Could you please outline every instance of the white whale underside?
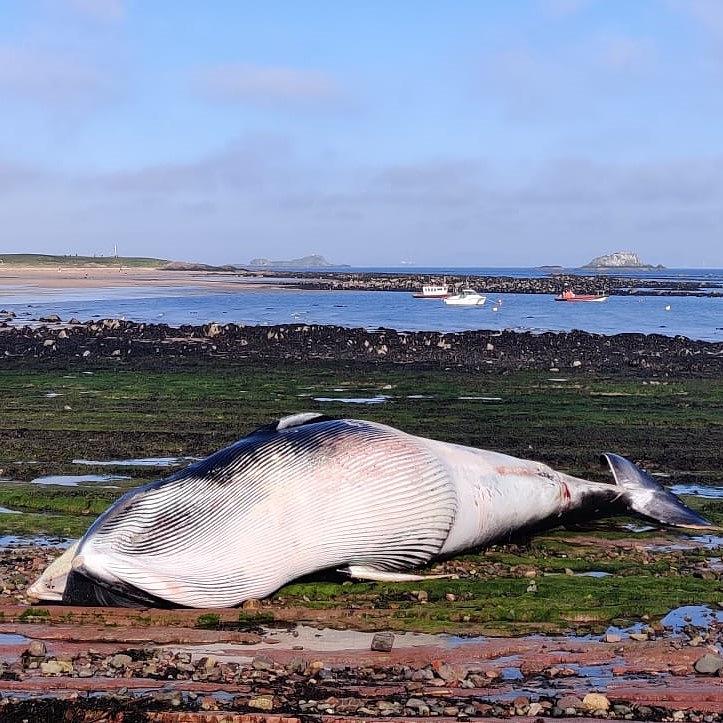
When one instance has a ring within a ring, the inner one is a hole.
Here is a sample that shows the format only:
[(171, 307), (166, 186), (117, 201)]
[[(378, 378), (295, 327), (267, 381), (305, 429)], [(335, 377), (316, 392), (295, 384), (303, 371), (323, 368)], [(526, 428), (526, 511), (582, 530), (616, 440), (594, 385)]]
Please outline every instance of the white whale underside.
[(316, 415), (297, 415), (251, 434), (230, 447), (170, 477), (131, 491), (98, 518), (71, 553), (73, 570), (104, 585), (127, 584), (171, 603), (193, 607), (227, 607), (251, 598), (264, 598), (291, 580), (319, 570), (344, 567), (373, 578), (415, 569), (435, 558), (487, 543), (523, 527), (573, 509), (595, 491), (612, 500), (623, 494), (619, 487), (572, 478), (537, 462), (417, 437), (381, 424), (352, 420), (315, 420)]

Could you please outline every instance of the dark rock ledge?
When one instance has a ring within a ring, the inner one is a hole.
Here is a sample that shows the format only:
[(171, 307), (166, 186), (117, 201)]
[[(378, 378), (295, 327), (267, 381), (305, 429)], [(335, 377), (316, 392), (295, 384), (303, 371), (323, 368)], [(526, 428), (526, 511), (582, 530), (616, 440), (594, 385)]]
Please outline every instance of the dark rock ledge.
[(369, 330), (326, 325), (307, 325), (249, 326), (211, 323), (200, 326), (185, 325), (177, 328), (162, 324), (147, 324), (109, 319), (70, 325), (14, 326), (0, 322), (0, 368), (18, 367), (32, 362), (97, 364), (102, 360), (154, 367), (188, 363), (262, 361), (273, 363), (285, 361), (356, 363), (366, 365), (392, 363), (424, 368), (458, 368), (483, 371), (543, 370), (573, 372), (589, 371), (649, 375), (694, 375), (721, 376), (723, 371), (723, 343), (697, 341), (679, 336), (624, 334), (607, 336), (578, 331), (535, 334), (526, 332), (476, 330), (456, 333), (430, 332), (402, 332), (390, 329)]

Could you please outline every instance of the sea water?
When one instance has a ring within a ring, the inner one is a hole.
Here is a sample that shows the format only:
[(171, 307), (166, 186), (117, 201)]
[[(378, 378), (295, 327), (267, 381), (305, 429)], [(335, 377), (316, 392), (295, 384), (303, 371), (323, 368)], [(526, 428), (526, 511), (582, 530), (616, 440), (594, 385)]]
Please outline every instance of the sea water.
[[(382, 327), (411, 331), (460, 331), (477, 329), (530, 331), (535, 332), (581, 330), (603, 334), (634, 332), (684, 336), (706, 341), (723, 341), (723, 298), (662, 296), (612, 296), (604, 303), (556, 303), (552, 294), (487, 294), (487, 303), (480, 307), (457, 307), (445, 305), (441, 300), (416, 299), (406, 292), (308, 291), (291, 288), (260, 287), (240, 281), (238, 290), (208, 291), (207, 287), (169, 287), (93, 289), (0, 289), (0, 307), (11, 309), (18, 314), (15, 324), (27, 323), (54, 312), (66, 321), (73, 317), (84, 321), (102, 318), (116, 318), (175, 326), (210, 322), (246, 324), (326, 324), (373, 329)], [(719, 283), (723, 278), (721, 272), (710, 272), (706, 280)], [(709, 272), (690, 272), (684, 277), (697, 279)], [(233, 279), (220, 277), (220, 282), (227, 283)], [(652, 277), (665, 272), (649, 272)], [(683, 280), (682, 272), (675, 278)]]

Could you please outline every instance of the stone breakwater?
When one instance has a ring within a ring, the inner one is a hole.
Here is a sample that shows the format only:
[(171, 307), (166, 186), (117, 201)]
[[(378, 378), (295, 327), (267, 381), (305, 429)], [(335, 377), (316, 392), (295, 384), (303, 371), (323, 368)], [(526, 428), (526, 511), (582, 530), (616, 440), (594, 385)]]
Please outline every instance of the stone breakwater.
[(122, 361), (151, 366), (225, 361), (229, 363), (258, 362), (350, 363), (368, 365), (387, 363), (402, 364), (422, 368), (457, 368), (491, 372), (520, 370), (587, 371), (652, 375), (695, 375), (718, 376), (723, 375), (723, 343), (697, 341), (682, 337), (636, 334), (600, 335), (579, 331), (536, 334), (525, 332), (479, 330), (453, 333), (435, 332), (405, 332), (388, 329), (371, 330), (325, 325), (307, 325), (249, 326), (212, 323), (199, 326), (185, 325), (177, 328), (162, 324), (148, 324), (108, 319), (83, 323), (57, 323), (35, 327), (0, 324), (0, 368), (23, 365), (34, 361), (38, 363), (96, 363), (103, 360)]
[(451, 285), (468, 285), (485, 292), (492, 293), (557, 294), (570, 287), (580, 294), (630, 295), (639, 296), (700, 296), (723, 297), (723, 287), (717, 283), (668, 279), (647, 279), (601, 275), (590, 276), (570, 275), (554, 275), (529, 278), (498, 276), (461, 275), (432, 276), (417, 274), (318, 272), (267, 272), (264, 277), (294, 278), (297, 286), (309, 290), (337, 290), (419, 292), (424, 284), (445, 282)]

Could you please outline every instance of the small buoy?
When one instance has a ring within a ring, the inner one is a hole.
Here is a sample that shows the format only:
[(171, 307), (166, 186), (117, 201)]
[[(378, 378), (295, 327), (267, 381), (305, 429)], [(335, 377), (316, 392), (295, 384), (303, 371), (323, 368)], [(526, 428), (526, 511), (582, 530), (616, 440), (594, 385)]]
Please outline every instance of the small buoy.
[(671, 304), (670, 306), (669, 304), (665, 306), (665, 310), (668, 311), (672, 310), (671, 309)]
[(499, 307), (496, 306), (492, 307), (492, 309), (493, 312), (497, 312)]

